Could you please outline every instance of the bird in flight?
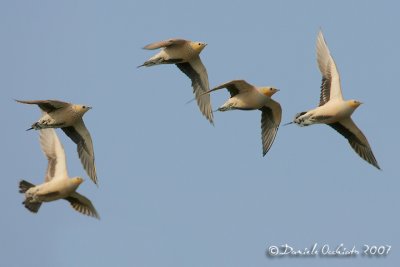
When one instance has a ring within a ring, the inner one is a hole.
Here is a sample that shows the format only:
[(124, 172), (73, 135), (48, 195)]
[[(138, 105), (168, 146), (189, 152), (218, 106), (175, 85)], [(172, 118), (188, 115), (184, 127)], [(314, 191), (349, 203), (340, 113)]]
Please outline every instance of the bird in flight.
[(232, 80), (216, 87), (207, 92), (207, 94), (224, 88), (228, 90), (231, 96), (222, 106), (218, 108), (218, 111), (239, 110), (261, 110), (261, 131), (263, 151), (263, 157), (268, 152), (272, 145), (276, 136), (281, 120), (282, 110), (280, 104), (272, 99), (271, 96), (280, 90), (272, 87), (256, 87), (248, 83), (244, 80)]
[(213, 123), (213, 115), (211, 107), (209, 95), (205, 95), (203, 94), (209, 90), (209, 84), (207, 71), (200, 58), (200, 54), (207, 44), (202, 42), (197, 42), (181, 39), (171, 39), (149, 44), (143, 48), (147, 50), (153, 50), (162, 48), (160, 52), (159, 52), (141, 65), (139, 67), (143, 66), (148, 67), (161, 64), (174, 64), (186, 75), (191, 79), (193, 91), (199, 108), (202, 113), (212, 125)]
[(94, 217), (99, 219), (99, 215), (90, 200), (75, 191), (84, 180), (80, 177), (69, 178), (67, 170), (65, 153), (62, 145), (54, 129), (49, 128), (40, 130), (40, 140), (41, 148), (48, 160), (48, 165), (44, 183), (37, 185), (32, 184), (24, 180), (20, 181), (19, 186), (19, 192), (25, 194), (25, 199), (23, 203), (28, 210), (34, 213), (37, 213), (43, 202), (50, 202), (62, 199), (67, 200), (75, 210), (83, 214)]
[(350, 145), (359, 156), (372, 165), (379, 169), (380, 168), (367, 139), (351, 118), (352, 113), (363, 103), (357, 100), (343, 100), (339, 74), (335, 63), (326, 44), (322, 31), (319, 31), (317, 39), (317, 58), (318, 66), (322, 75), (322, 81), (319, 106), (314, 109), (296, 114), (294, 121), (287, 124), (295, 123), (301, 126), (306, 126), (314, 124), (326, 124), (334, 129), (347, 139)]

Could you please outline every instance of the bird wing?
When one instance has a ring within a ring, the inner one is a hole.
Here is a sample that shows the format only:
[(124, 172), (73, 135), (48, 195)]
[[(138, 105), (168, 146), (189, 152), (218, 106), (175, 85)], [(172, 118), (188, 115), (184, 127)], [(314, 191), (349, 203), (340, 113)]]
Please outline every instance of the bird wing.
[(199, 108), (204, 116), (213, 124), (213, 115), (210, 100), (210, 96), (203, 94), (209, 91), (209, 86), (207, 70), (201, 61), (200, 57), (196, 57), (189, 62), (181, 63), (176, 64), (178, 68), (190, 78), (192, 82), (193, 91)]
[(352, 120), (351, 117), (332, 124), (327, 124), (330, 126), (346, 138), (355, 152), (362, 158), (372, 165), (379, 169), (380, 168), (370, 146), (366, 137), (365, 136)]
[(48, 160), (48, 165), (45, 178), (45, 182), (48, 182), (54, 178), (57, 179), (67, 179), (68, 177), (67, 169), (66, 164), (66, 159), (64, 149), (54, 129), (52, 128), (40, 129), (40, 142), (41, 148)]
[(167, 40), (151, 43), (142, 48), (148, 50), (154, 50), (159, 48), (168, 47), (174, 45), (181, 45), (187, 42), (187, 40), (181, 39), (169, 39)]
[(90, 200), (84, 196), (76, 192), (74, 192), (69, 196), (64, 199), (71, 203), (71, 205), (75, 210), (85, 215), (100, 219), (98, 213)]
[(247, 92), (255, 89), (255, 87), (244, 80), (233, 80), (228, 82), (227, 82), (220, 85), (208, 91), (208, 93), (221, 89), (226, 88), (229, 92), (231, 96), (232, 97), (233, 97), (238, 94), (241, 93)]
[(72, 126), (60, 128), (65, 132), (67, 136), (71, 138), (74, 143), (77, 144), (77, 149), (79, 157), (84, 168), (91, 180), (97, 185), (97, 176), (96, 171), (94, 151), (92, 141), (90, 134), (81, 118), (77, 123)]
[(33, 101), (26, 100), (28, 101), (20, 100), (16, 100), (17, 102), (25, 104), (34, 104), (38, 105), (41, 110), (47, 113), (48, 113), (61, 108), (64, 108), (71, 105), (70, 103), (65, 102), (57, 100), (31, 100)]
[(263, 157), (268, 152), (272, 145), (276, 136), (281, 121), (282, 111), (281, 107), (279, 103), (271, 99), (265, 106), (260, 109), (262, 112), (261, 121), (262, 137), (263, 153)]
[(317, 38), (317, 60), (320, 71), (322, 75), (322, 80), (319, 106), (323, 105), (331, 99), (343, 99), (340, 82), (340, 77), (335, 63), (331, 55), (323, 36), (322, 32), (320, 31)]

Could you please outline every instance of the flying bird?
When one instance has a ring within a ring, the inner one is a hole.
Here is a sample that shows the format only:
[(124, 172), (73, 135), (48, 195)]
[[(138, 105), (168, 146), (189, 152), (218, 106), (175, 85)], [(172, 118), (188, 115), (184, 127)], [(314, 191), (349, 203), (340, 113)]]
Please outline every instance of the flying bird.
[(264, 157), (272, 145), (276, 136), (281, 120), (282, 110), (280, 104), (272, 99), (271, 96), (280, 90), (272, 87), (256, 87), (248, 83), (244, 80), (232, 80), (216, 87), (205, 93), (208, 93), (225, 88), (229, 91), (231, 96), (222, 106), (218, 108), (218, 111), (239, 110), (259, 110), (262, 112), (261, 119), (261, 129), (263, 152)]
[(77, 146), (77, 151), (82, 164), (88, 175), (95, 184), (98, 185), (96, 172), (94, 151), (91, 137), (89, 132), (84, 123), (82, 117), (91, 107), (83, 105), (78, 105), (57, 100), (36, 100), (30, 101), (16, 100), (17, 102), (25, 104), (37, 104), (42, 111), (42, 117), (29, 128), (28, 131), (32, 129), (37, 130), (48, 128), (61, 128), (65, 133)]
[(380, 168), (367, 139), (351, 118), (352, 113), (363, 103), (357, 100), (343, 100), (339, 74), (335, 63), (328, 48), (321, 31), (319, 31), (317, 39), (317, 60), (320, 71), (322, 75), (322, 81), (319, 106), (314, 109), (296, 114), (293, 123), (297, 124), (300, 126), (306, 126), (314, 124), (326, 124), (334, 129), (346, 138), (350, 145), (359, 156), (369, 163), (379, 169)]
[(209, 122), (213, 124), (213, 115), (210, 102), (210, 96), (203, 94), (209, 90), (208, 74), (199, 56), (201, 52), (207, 44), (202, 42), (197, 42), (181, 39), (171, 39), (149, 44), (143, 48), (147, 50), (153, 50), (162, 48), (160, 52), (155, 55), (138, 67), (148, 67), (161, 64), (174, 64), (186, 75), (191, 79), (194, 94), (200, 110)]
[(24, 180), (20, 181), (19, 186), (19, 192), (25, 194), (25, 199), (23, 203), (28, 210), (34, 213), (37, 213), (43, 202), (50, 202), (62, 199), (67, 200), (75, 210), (83, 214), (100, 219), (99, 215), (90, 200), (75, 191), (84, 180), (80, 177), (69, 178), (67, 171), (66, 160), (64, 149), (54, 129), (42, 129), (40, 132), (40, 140), (41, 148), (48, 160), (48, 165), (44, 183), (37, 185), (32, 184)]

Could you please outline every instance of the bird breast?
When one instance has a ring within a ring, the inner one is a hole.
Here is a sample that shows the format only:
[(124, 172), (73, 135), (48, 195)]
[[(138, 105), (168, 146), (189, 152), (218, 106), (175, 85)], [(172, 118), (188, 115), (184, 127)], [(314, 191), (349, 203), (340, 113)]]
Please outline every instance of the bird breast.
[(82, 117), (79, 113), (72, 108), (67, 108), (69, 109), (60, 109), (55, 111), (50, 114), (49, 114), (54, 120), (56, 124), (61, 123), (67, 126), (73, 125), (78, 119)]
[(266, 96), (259, 93), (255, 91), (239, 94), (230, 99), (235, 102), (235, 106), (236, 108), (247, 109), (258, 109), (262, 108), (268, 101), (270, 99)]
[(53, 201), (64, 198), (68, 196), (76, 190), (77, 185), (71, 183), (69, 179), (61, 180), (54, 179), (50, 181), (32, 188), (27, 191), (25, 195), (33, 197), (36, 200), (43, 202), (48, 202)]
[(195, 51), (193, 49), (189, 44), (183, 44), (185, 45), (177, 46), (173, 46), (165, 48), (164, 51), (168, 57), (168, 59), (183, 59), (184, 61), (188, 61), (192, 58), (198, 56), (198, 53)]
[(350, 106), (344, 101), (329, 101), (324, 105), (320, 107), (317, 108), (315, 114), (317, 116), (328, 116), (332, 117), (336, 121), (341, 120), (339, 119), (350, 117), (353, 112), (354, 112), (354, 108)]

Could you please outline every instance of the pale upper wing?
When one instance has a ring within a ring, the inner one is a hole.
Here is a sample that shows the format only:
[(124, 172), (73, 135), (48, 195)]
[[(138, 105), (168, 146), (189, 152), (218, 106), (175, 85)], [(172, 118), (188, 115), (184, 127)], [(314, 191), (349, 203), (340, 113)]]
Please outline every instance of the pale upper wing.
[(255, 87), (244, 80), (234, 80), (227, 82), (220, 85), (214, 88), (207, 92), (208, 93), (225, 88), (228, 90), (232, 98), (233, 97), (240, 93), (249, 92), (247, 91), (255, 90)]
[(34, 104), (38, 105), (41, 110), (47, 113), (51, 112), (58, 109), (67, 107), (71, 105), (70, 103), (65, 102), (57, 100), (31, 100), (33, 101), (16, 100), (17, 102), (25, 104)]
[(77, 144), (77, 149), (79, 157), (84, 168), (91, 180), (97, 185), (97, 176), (96, 172), (94, 151), (92, 141), (90, 134), (81, 118), (77, 123), (69, 127), (65, 127), (61, 128), (73, 141), (73, 142)]
[(337, 123), (327, 124), (337, 131), (347, 139), (353, 149), (359, 156), (372, 165), (379, 169), (380, 168), (370, 146), (366, 137), (365, 136), (352, 120), (351, 117), (347, 119), (336, 122)]
[(331, 99), (337, 98), (339, 99), (343, 99), (340, 82), (339, 74), (335, 63), (331, 55), (323, 36), (322, 32), (320, 31), (317, 38), (317, 60), (320, 71), (322, 75), (322, 81), (321, 88), (320, 101), (319, 106), (323, 105)]
[(42, 150), (46, 156), (48, 160), (48, 165), (45, 180), (47, 182), (53, 179), (68, 179), (68, 176), (66, 164), (66, 159), (64, 149), (54, 129), (52, 128), (45, 129), (40, 129), (40, 142)]
[(178, 68), (190, 78), (192, 82), (193, 91), (195, 95), (196, 100), (200, 110), (205, 117), (213, 124), (213, 115), (211, 107), (210, 98), (209, 94), (203, 94), (209, 91), (209, 87), (208, 76), (206, 69), (201, 61), (199, 57), (195, 57), (194, 59), (189, 62), (181, 63), (176, 64)]
[(263, 156), (268, 152), (272, 145), (276, 136), (281, 121), (282, 111), (281, 107), (279, 103), (271, 99), (264, 107), (260, 109), (262, 112), (261, 124), (262, 134)]
[(184, 44), (189, 41), (182, 39), (169, 39), (167, 40), (151, 43), (142, 48), (148, 50), (154, 50), (160, 48), (166, 47), (174, 45), (180, 45)]
[(90, 200), (84, 196), (76, 192), (75, 192), (69, 196), (64, 199), (71, 203), (71, 205), (75, 210), (85, 215), (100, 219), (98, 213)]

